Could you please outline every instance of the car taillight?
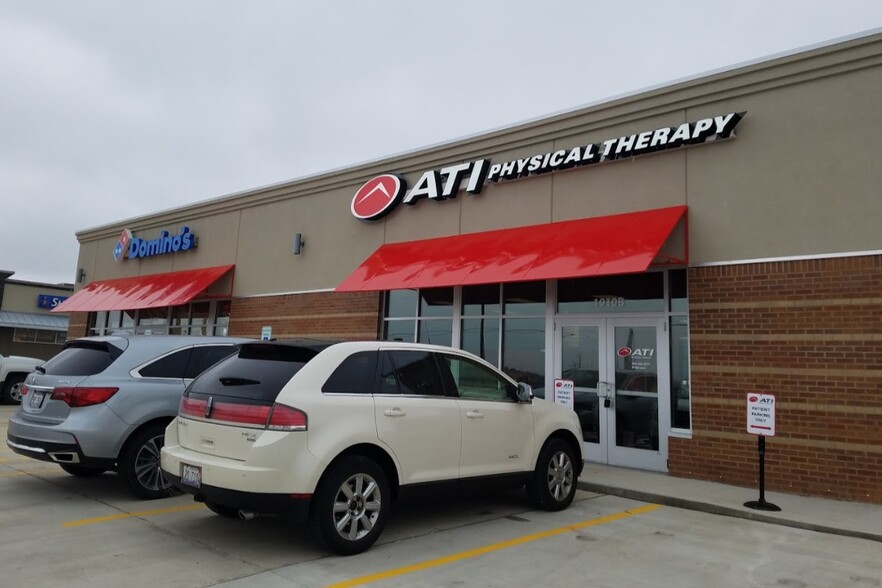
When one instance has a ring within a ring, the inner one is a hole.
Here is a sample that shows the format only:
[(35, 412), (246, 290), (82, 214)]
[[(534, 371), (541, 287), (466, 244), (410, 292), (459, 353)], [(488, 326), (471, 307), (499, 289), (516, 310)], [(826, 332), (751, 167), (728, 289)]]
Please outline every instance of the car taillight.
[(119, 389), (115, 387), (55, 387), (51, 395), (51, 399), (64, 402), (71, 407), (83, 407), (102, 403), (106, 401), (116, 393)]
[(271, 406), (247, 404), (222, 401), (194, 399), (183, 396), (179, 408), (179, 416), (192, 417), (226, 423), (258, 426), (269, 430), (288, 431), (300, 431), (307, 430), (307, 415), (302, 411), (277, 403)]
[(22, 398), (27, 395), (29, 390), (27, 386), (22, 384), (21, 391)]
[(276, 403), (273, 407), (267, 426), (269, 430), (290, 431), (301, 430), (299, 431), (307, 430), (307, 415), (302, 411), (282, 404)]
[(205, 409), (207, 404), (206, 400), (200, 400), (187, 397), (182, 397), (179, 407), (179, 415), (184, 416), (205, 417)]

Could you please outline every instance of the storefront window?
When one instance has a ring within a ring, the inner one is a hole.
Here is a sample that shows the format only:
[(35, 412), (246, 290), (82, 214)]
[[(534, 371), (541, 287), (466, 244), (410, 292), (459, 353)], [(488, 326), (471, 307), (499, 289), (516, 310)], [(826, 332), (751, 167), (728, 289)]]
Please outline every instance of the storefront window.
[(492, 285), (468, 286), (462, 288), (462, 312), (463, 316), (499, 316), (500, 312), (500, 286), (496, 284)]
[[(474, 354), (484, 359), (495, 366), (499, 366), (500, 317), (467, 318), (462, 320), (462, 339), (461, 348)], [(495, 304), (497, 314), (500, 305)]]
[(671, 317), (670, 328), (671, 418), (672, 428), (681, 429), (690, 429), (690, 390), (689, 365), (688, 317), (676, 317)]
[(523, 316), (545, 316), (545, 298), (546, 286), (544, 281), (534, 281), (503, 284), (503, 290), (504, 314), (508, 316), (516, 315)]
[(383, 340), (392, 341), (415, 342), (415, 336), (416, 320), (388, 320), (384, 322), (384, 329)]
[(664, 310), (664, 272), (648, 272), (650, 273), (588, 278), (565, 279), (558, 282), (558, 313), (584, 313), (659, 312)]
[(189, 335), (209, 335), (210, 306), (210, 302), (199, 302), (191, 304), (190, 315), (190, 324)]
[(13, 342), (18, 343), (60, 344), (64, 343), (66, 339), (66, 334), (62, 332), (38, 329), (27, 329), (15, 328), (13, 332)]
[(231, 309), (231, 302), (230, 300), (216, 302), (216, 308), (213, 334), (216, 336), (227, 336), (228, 334)]
[(515, 318), (503, 320), (502, 365), (502, 370), (516, 381), (526, 383), (535, 388), (544, 387), (545, 379), (545, 318)]
[(417, 290), (407, 289), (409, 290), (395, 290), (387, 292), (385, 305), (387, 318), (398, 318), (413, 317), (416, 315), (418, 294)]
[(419, 299), (420, 303), (419, 314), (420, 318), (433, 317), (447, 317), (449, 318), (453, 316), (453, 287), (440, 288), (424, 289), (419, 290)]
[(165, 334), (168, 332), (168, 324), (169, 308), (167, 307), (152, 309), (143, 309), (138, 312), (138, 325), (135, 333), (142, 334), (152, 335)]
[(423, 343), (442, 345), (449, 346), (452, 344), (452, 321), (448, 320), (420, 320), (418, 323), (418, 342)]
[(418, 290), (398, 290), (387, 292), (385, 299), (386, 316), (383, 327), (383, 339), (410, 342), (419, 342), (451, 346), (453, 334), (453, 303), (454, 289), (449, 287)]

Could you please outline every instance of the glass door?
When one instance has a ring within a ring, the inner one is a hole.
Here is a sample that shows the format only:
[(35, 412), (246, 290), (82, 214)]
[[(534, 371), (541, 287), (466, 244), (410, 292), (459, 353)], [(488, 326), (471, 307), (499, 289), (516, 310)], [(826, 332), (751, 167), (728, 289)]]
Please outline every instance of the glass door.
[(588, 461), (663, 471), (667, 470), (667, 452), (666, 433), (670, 427), (669, 412), (658, 408), (669, 406), (668, 354), (663, 319), (594, 318), (558, 320), (555, 326), (555, 378), (571, 379), (574, 384), (574, 408), (580, 420), (584, 443), (584, 457)]
[(663, 471), (667, 471), (667, 443), (666, 432), (670, 429), (669, 398), (669, 363), (663, 319), (635, 319), (613, 318), (607, 320), (607, 359), (612, 377), (608, 380), (604, 402), (611, 413), (608, 417), (611, 421), (608, 433), (608, 463), (618, 465)]

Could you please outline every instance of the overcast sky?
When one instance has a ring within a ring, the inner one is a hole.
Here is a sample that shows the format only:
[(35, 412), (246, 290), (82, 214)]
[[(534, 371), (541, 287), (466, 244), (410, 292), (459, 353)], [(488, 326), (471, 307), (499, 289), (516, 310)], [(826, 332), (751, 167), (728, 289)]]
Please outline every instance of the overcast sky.
[(0, 0), (0, 269), (16, 272), (12, 279), (73, 283), (78, 250), (76, 231), (387, 156), (502, 127), (684, 78), (882, 27), (882, 0), (745, 0), (648, 0), (624, 2), (495, 0), (376, 1), (89, 0)]

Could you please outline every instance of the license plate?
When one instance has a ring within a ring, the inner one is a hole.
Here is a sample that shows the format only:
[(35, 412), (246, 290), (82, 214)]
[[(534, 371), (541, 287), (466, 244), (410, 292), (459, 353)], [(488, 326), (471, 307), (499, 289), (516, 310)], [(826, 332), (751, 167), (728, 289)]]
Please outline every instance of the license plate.
[(182, 473), (181, 482), (183, 484), (197, 488), (201, 487), (201, 480), (202, 476), (200, 467), (186, 464), (182, 464)]
[(44, 398), (45, 392), (40, 392), (32, 391), (30, 395), (29, 394), (28, 406), (32, 408), (39, 408)]

